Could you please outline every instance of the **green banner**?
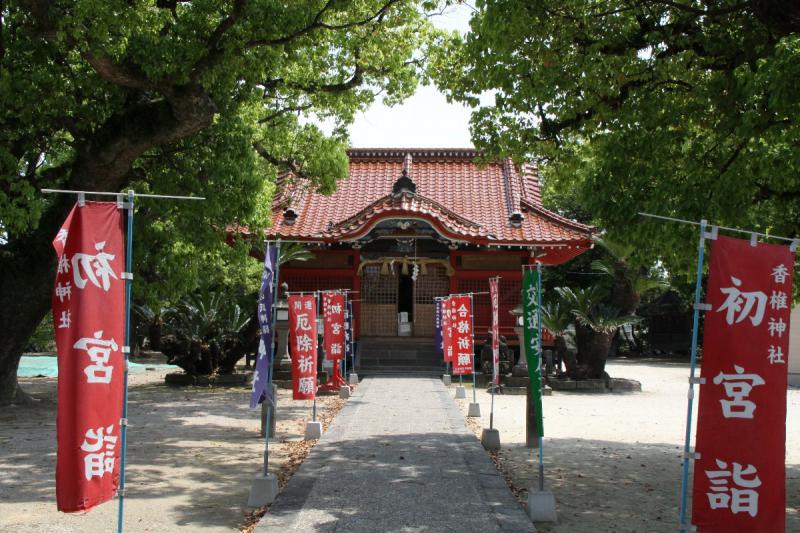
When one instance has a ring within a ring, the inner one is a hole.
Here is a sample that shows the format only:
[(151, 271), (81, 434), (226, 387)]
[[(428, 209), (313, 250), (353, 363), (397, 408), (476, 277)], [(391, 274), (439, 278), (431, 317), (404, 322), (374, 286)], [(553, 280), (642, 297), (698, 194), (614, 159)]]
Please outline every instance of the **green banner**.
[(543, 428), (541, 382), (541, 364), (539, 336), (539, 322), (538, 297), (537, 293), (538, 287), (538, 272), (534, 270), (526, 270), (523, 275), (523, 284), (522, 291), (524, 326), (524, 343), (531, 386), (531, 398), (536, 420), (537, 431), (539, 436), (544, 436)]

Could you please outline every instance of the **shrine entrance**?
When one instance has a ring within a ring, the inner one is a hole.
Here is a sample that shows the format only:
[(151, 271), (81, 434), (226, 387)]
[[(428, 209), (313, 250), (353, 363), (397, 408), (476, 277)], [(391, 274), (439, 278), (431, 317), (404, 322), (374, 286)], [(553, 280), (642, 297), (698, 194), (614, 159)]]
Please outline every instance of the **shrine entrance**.
[[(391, 260), (376, 264), (366, 264), (362, 270), (361, 291), (361, 336), (392, 337), (403, 336), (432, 338), (434, 334), (434, 297), (447, 296), (449, 288), (449, 280), (445, 266), (438, 264), (431, 264), (430, 259), (419, 258), (403, 263), (402, 259), (393, 264)], [(415, 274), (413, 265), (417, 265)]]

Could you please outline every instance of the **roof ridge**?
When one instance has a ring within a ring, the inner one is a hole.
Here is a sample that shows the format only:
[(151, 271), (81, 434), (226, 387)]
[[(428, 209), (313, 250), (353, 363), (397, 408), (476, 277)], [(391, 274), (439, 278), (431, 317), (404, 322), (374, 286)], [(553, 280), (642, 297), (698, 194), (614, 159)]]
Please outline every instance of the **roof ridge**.
[(413, 157), (418, 158), (433, 158), (438, 157), (466, 159), (473, 159), (482, 154), (474, 148), (354, 148), (347, 149), (347, 155), (351, 158), (372, 158), (393, 157), (402, 158), (409, 154)]
[(558, 214), (548, 209), (541, 205), (536, 204), (527, 199), (521, 199), (521, 205), (540, 215), (577, 230), (588, 232), (591, 234), (597, 232), (597, 228), (593, 226), (584, 224)]
[(404, 191), (398, 194), (390, 193), (372, 202), (356, 213), (348, 218), (334, 224), (334, 228), (347, 226), (355, 222), (376, 205), (386, 202), (387, 199), (393, 199), (398, 196), (406, 195), (415, 197), (431, 204), (460, 223), (477, 228), (484, 228), (482, 224), (473, 221), (456, 213), (442, 204), (421, 194), (407, 191)]

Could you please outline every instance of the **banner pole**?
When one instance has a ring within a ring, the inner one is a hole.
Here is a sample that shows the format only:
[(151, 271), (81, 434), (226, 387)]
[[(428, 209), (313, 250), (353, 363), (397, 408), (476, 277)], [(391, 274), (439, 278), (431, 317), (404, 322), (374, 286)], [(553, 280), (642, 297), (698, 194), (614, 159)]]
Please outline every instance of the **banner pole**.
[[(542, 356), (542, 319), (541, 315), (542, 295), (542, 265), (539, 261), (537, 264), (537, 347), (538, 355), (539, 377), (540, 384), (539, 388), (540, 404), (543, 407), (543, 401), (541, 401), (544, 386), (541, 366)], [(544, 491), (544, 474), (543, 451), (543, 435), (539, 435), (538, 459), (539, 477), (539, 490)], [(543, 412), (539, 414), (543, 419)]]
[[(275, 340), (275, 333), (279, 283), (280, 259), (280, 251), (281, 241), (279, 238), (276, 243), (276, 258), (272, 302), (271, 330), (273, 345)], [(264, 464), (263, 470), (265, 478), (268, 475), (269, 451), (269, 436), (271, 425), (271, 419), (277, 403), (277, 399), (273, 395), (272, 402), (272, 406), (267, 408), (265, 439)], [(273, 350), (273, 346), (264, 347), (272, 353), (272, 358), (268, 369), (267, 396), (266, 401), (273, 392), (272, 388), (275, 358), (275, 354)]]
[(118, 491), (119, 497), (118, 520), (118, 533), (122, 533), (123, 529), (124, 504), (125, 492), (125, 479), (128, 414), (128, 373), (130, 350), (131, 329), (130, 324), (132, 280), (132, 253), (134, 210), (134, 190), (128, 190), (127, 195), (128, 206), (127, 223), (126, 264), (125, 289), (125, 336), (123, 353), (125, 360), (124, 371), (123, 402), (122, 417), (120, 421), (121, 430), (120, 467), (120, 478)]
[(700, 235), (699, 239), (693, 317), (693, 325), (690, 358), (690, 373), (685, 438), (683, 467), (681, 487), (680, 509), (679, 514), (680, 532), (687, 531), (686, 516), (687, 494), (688, 489), (689, 463), (691, 453), (690, 448), (694, 390), (694, 384), (696, 365), (696, 358), (698, 335), (703, 263), (704, 259), (704, 245), (707, 221), (701, 219), (700, 226)]
[[(317, 376), (314, 376), (314, 396), (312, 406), (312, 422), (316, 422), (316, 418), (317, 404), (316, 399), (318, 391)], [(316, 313), (315, 320), (319, 320), (318, 319), (322, 310), (321, 301), (321, 292), (317, 291), (313, 294), (315, 294), (315, 299)], [(319, 353), (319, 346), (317, 343), (317, 352), (313, 355), (318, 361)], [(318, 341), (319, 336), (319, 332), (317, 327), (317, 339)], [(323, 327), (323, 336), (324, 334), (324, 325)]]
[(469, 294), (470, 304), (470, 328), (471, 336), (472, 358), (473, 366), (472, 371), (473, 393), (473, 403), (477, 403), (476, 394), (476, 365), (475, 350), (474, 337), (475, 339), (474, 330), (474, 306), (473, 297), (472, 293)]

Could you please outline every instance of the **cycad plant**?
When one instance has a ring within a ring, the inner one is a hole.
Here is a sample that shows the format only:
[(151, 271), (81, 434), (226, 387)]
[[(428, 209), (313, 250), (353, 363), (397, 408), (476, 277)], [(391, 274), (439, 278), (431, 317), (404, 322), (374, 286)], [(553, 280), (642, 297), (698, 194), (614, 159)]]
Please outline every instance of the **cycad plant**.
[(221, 293), (215, 292), (202, 292), (185, 296), (172, 308), (167, 312), (167, 324), (171, 334), (164, 339), (164, 352), (171, 357), (170, 362), (179, 366), (191, 375), (203, 375), (215, 373), (226, 374), (232, 372), (236, 363), (244, 354), (248, 348), (252, 337), (251, 318), (247, 316), (236, 302)]
[(603, 302), (604, 293), (599, 287), (592, 287), (574, 290), (567, 287), (562, 287), (555, 289), (564, 304), (575, 318), (575, 340), (578, 351), (577, 363), (579, 368), (573, 371), (568, 370), (573, 377), (600, 378), (604, 376), (606, 362), (613, 338), (618, 328), (636, 322), (640, 319), (632, 315), (622, 315), (619, 309)]
[(597, 237), (594, 242), (607, 252), (607, 257), (593, 261), (590, 267), (597, 272), (609, 277), (612, 281), (609, 297), (610, 304), (620, 310), (621, 314), (632, 315), (638, 307), (644, 293), (652, 289), (667, 289), (668, 285), (667, 281), (652, 278), (645, 270), (632, 264), (631, 259), (635, 250), (633, 246)]
[(567, 373), (571, 375), (575, 373), (576, 362), (574, 356), (570, 357), (565, 336), (575, 320), (575, 318), (570, 309), (560, 297), (552, 298), (542, 306), (542, 324), (554, 337), (554, 347), (560, 360), (565, 362)]

